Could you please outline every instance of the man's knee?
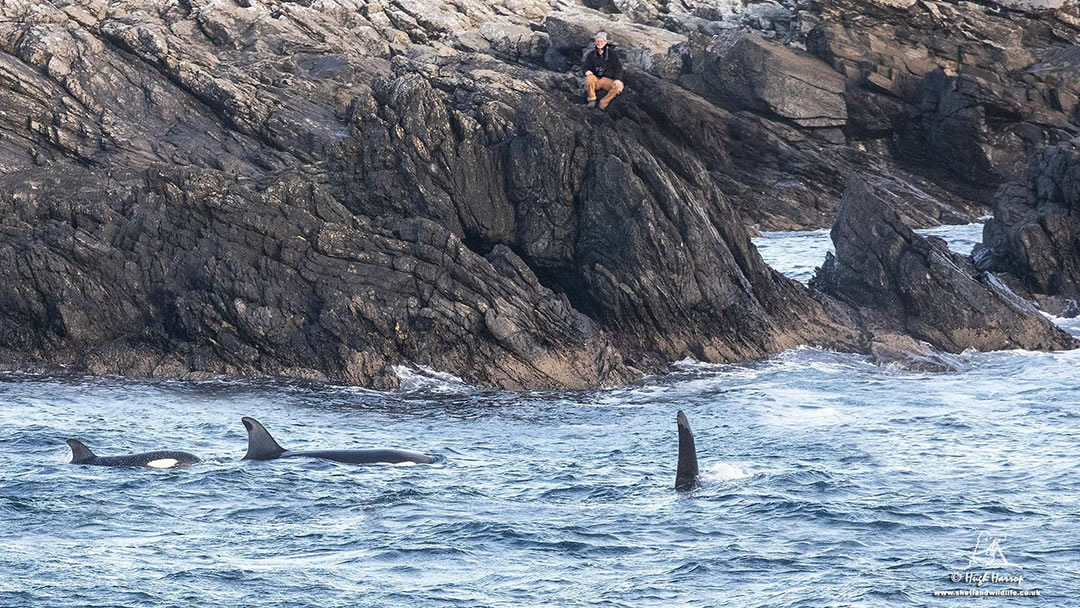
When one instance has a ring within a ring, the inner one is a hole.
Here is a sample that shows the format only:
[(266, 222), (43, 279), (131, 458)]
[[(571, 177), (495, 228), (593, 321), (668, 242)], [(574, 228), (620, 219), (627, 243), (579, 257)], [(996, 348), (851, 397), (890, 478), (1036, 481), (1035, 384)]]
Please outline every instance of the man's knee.
[(612, 90), (617, 93), (621, 93), (623, 91), (624, 87), (624, 83), (621, 81), (615, 81), (613, 84)]
[(585, 76), (585, 81), (587, 85), (594, 85), (597, 83), (598, 79), (594, 74), (589, 74)]

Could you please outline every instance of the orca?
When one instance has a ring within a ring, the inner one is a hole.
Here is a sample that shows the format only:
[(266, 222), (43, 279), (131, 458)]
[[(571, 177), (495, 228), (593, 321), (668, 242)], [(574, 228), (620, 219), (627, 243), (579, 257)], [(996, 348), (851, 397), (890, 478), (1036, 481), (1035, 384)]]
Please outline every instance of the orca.
[(415, 463), (430, 464), (439, 461), (436, 457), (406, 450), (388, 449), (307, 450), (301, 451), (292, 451), (282, 448), (273, 438), (261, 423), (251, 417), (243, 417), (242, 421), (248, 433), (248, 448), (243, 460), (272, 460), (281, 458), (300, 457), (317, 458), (352, 464), (397, 463)]
[(677, 472), (675, 482), (675, 490), (680, 491), (689, 491), (698, 487), (700, 478), (694, 438), (687, 418), (683, 411), (679, 410), (677, 414), (677, 422), (679, 441)]
[(143, 467), (163, 469), (190, 465), (200, 462), (199, 458), (189, 453), (179, 451), (165, 450), (117, 456), (109, 456), (103, 457), (97, 456), (81, 441), (74, 439), (68, 439), (67, 442), (72, 452), (71, 464), (79, 464), (103, 466), (136, 467)]

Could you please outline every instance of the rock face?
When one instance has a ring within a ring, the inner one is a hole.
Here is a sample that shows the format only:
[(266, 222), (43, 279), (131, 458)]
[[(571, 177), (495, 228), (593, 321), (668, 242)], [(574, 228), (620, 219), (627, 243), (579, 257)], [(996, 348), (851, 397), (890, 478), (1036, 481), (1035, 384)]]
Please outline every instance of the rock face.
[[(633, 70), (627, 76), (628, 95), (645, 95), (648, 113), (662, 115), (672, 129), (703, 132), (692, 144), (723, 191), (749, 222), (764, 230), (823, 228), (831, 224), (848, 175), (857, 171), (894, 179), (921, 193), (903, 209), (905, 220), (918, 227), (969, 222), (989, 211), (989, 196), (970, 198), (955, 194), (953, 182), (918, 176), (898, 166), (885, 143), (894, 132), (876, 132), (869, 140), (857, 135), (867, 112), (878, 115), (904, 105), (894, 100), (865, 102), (864, 93), (822, 60), (764, 38), (784, 30), (790, 39), (791, 11), (770, 5), (749, 5), (743, 12), (728, 16), (726, 6), (699, 6), (683, 14), (674, 5), (648, 19), (631, 10), (615, 21), (610, 14), (578, 9), (551, 13), (542, 21), (551, 41), (543, 62), (550, 69), (562, 69), (581, 61), (583, 47), (600, 28), (609, 32)], [(692, 105), (707, 109), (707, 116), (679, 114), (650, 102), (679, 95), (685, 89), (710, 102)], [(847, 116), (853, 100), (859, 116)], [(761, 34), (744, 31), (748, 26), (762, 28)], [(603, 10), (619, 11), (613, 4)]]
[(70, 362), (94, 372), (161, 377), (253, 373), (319, 379), (381, 387), (394, 386), (392, 364), (410, 361), (462, 372), (461, 361), (477, 362), (467, 375), (479, 383), (513, 387), (543, 385), (576, 386), (629, 381), (635, 377), (591, 322), (541, 283), (517, 255), (502, 244), (483, 256), (471, 250), (448, 229), (428, 219), (371, 219), (351, 213), (308, 175), (278, 175), (271, 181), (237, 180), (209, 170), (154, 170), (126, 179), (116, 175), (103, 194), (89, 173), (72, 168), (64, 175), (42, 172), (5, 181), (4, 211), (20, 218), (4, 225), (5, 246), (1, 247), (4, 313), (0, 318), (0, 337), (5, 347), (45, 361)]
[[(957, 186), (967, 179), (926, 169), (955, 152), (989, 150), (978, 166), (996, 177), (1017, 170), (1015, 151), (1070, 128), (1074, 101), (1063, 42), (1026, 56), (993, 49), (1025, 49), (1048, 28), (1065, 40), (1075, 31), (1068, 18), (1024, 13), (1020, 36), (1013, 17), (955, 8), (979, 42), (956, 46), (958, 67), (974, 52), (981, 71), (935, 72), (948, 53), (884, 47), (849, 20), (827, 22), (830, 11), (862, 11), (862, 3), (808, 7), (624, 0), (512, 0), (443, 2), (387, 0), (193, 0), (189, 1), (9, 0), (0, 6), (0, 365), (160, 377), (285, 376), (387, 387), (397, 383), (396, 364), (425, 364), (480, 384), (509, 388), (598, 386), (627, 382), (687, 356), (718, 362), (760, 357), (803, 343), (871, 352), (852, 311), (771, 271), (750, 244), (748, 224), (767, 229), (829, 226), (849, 175), (859, 172), (896, 192), (897, 211), (914, 226), (964, 221), (983, 212), (986, 202)], [(607, 30), (625, 55), (627, 90), (605, 114), (584, 109), (578, 66), (593, 32)], [(923, 3), (868, 8), (871, 24), (924, 24), (940, 6)], [(1045, 94), (1061, 109), (1037, 116), (1017, 100)], [(946, 306), (930, 325), (910, 328), (918, 337), (951, 323)], [(909, 75), (890, 72), (901, 56), (910, 58)], [(871, 64), (855, 60), (869, 45), (876, 49)], [(903, 40), (925, 40), (913, 29), (898, 28)]]
[(844, 196), (831, 234), (837, 254), (830, 254), (810, 285), (856, 309), (862, 325), (872, 334), (901, 333), (924, 341), (937, 348), (956, 354), (970, 348), (982, 351), (1007, 349), (1050, 350), (1076, 348), (1077, 341), (1045, 318), (1029, 303), (1016, 295), (991, 273), (979, 271), (970, 257), (951, 252), (944, 240), (936, 237), (921, 237), (905, 226), (890, 205), (891, 193), (883, 185), (855, 175)]
[(732, 32), (718, 35), (706, 49), (704, 78), (711, 96), (728, 101), (740, 109), (753, 109), (787, 119), (802, 127), (838, 127), (847, 124), (847, 113), (844, 95), (845, 85), (843, 77), (818, 60), (797, 54), (783, 46), (768, 43), (759, 36)]
[(1044, 309), (1058, 315), (1075, 316), (1079, 311), (1076, 304), (1080, 299), (1080, 222), (1077, 218), (1080, 202), (1080, 155), (1075, 140), (1039, 151), (1032, 160), (1027, 182), (1008, 184), (1001, 188), (995, 201), (994, 216), (985, 226), (983, 242), (976, 250), (975, 257), (982, 269), (1003, 273), (1021, 293), (1037, 300)]
[[(4, 5), (0, 82), (5, 110), (0, 197), (0, 355), (8, 367), (63, 365), (76, 370), (162, 377), (203, 377), (209, 374), (292, 376), (384, 387), (396, 384), (394, 364), (426, 364), (476, 383), (504, 387), (584, 387), (627, 382), (685, 356), (721, 362), (758, 357), (805, 342), (841, 346), (853, 335), (829, 316), (804, 288), (774, 273), (757, 256), (742, 221), (696, 154), (643, 111), (632, 119), (598, 115), (566, 101), (578, 81), (535, 65), (510, 63), (501, 54), (536, 60), (545, 38), (527, 35), (521, 22), (496, 30), (481, 21), (492, 14), (411, 6), (264, 4), (238, 6), (218, 2), (195, 6), (123, 4)], [(440, 42), (471, 26), (460, 45), (490, 43), (485, 53), (459, 50)]]
[(1059, 10), (1043, 10), (1037, 3), (1019, 1), (1005, 5), (940, 2), (883, 2), (879, 0), (829, 0), (802, 14), (808, 49), (848, 77), (848, 137), (885, 143), (899, 163), (918, 170), (951, 190), (972, 199), (990, 201), (995, 187), (1024, 175), (1030, 153), (1041, 146), (1071, 137), (1078, 125), (1076, 113), (1078, 56), (1075, 46), (1078, 36), (1074, 5), (1062, 5)]

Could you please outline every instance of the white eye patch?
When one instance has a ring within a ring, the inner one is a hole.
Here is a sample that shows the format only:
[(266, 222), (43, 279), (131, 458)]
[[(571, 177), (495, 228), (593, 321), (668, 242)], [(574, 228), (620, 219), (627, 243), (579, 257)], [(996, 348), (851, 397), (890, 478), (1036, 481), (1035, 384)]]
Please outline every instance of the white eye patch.
[(178, 464), (178, 460), (170, 458), (165, 458), (151, 461), (150, 460), (147, 464), (148, 467), (161, 469), (170, 468)]

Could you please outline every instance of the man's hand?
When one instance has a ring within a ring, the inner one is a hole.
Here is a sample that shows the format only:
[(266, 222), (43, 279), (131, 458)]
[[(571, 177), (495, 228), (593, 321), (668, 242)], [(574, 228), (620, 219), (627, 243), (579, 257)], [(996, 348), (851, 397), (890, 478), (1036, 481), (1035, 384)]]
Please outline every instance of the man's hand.
[(588, 76), (593, 75), (593, 72), (591, 71), (585, 71), (585, 75)]

